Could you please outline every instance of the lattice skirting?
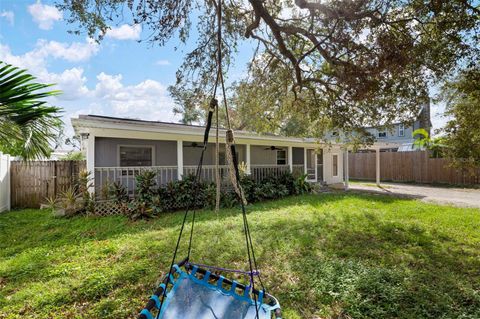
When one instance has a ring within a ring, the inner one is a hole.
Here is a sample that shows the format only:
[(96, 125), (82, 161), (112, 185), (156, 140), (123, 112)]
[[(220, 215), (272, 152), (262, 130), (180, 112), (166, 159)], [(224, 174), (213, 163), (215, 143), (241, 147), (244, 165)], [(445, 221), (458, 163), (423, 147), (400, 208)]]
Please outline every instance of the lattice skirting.
[(126, 203), (122, 204), (118, 204), (114, 202), (116, 201), (110, 200), (103, 200), (101, 201), (96, 201), (94, 207), (94, 213), (90, 212), (89, 214), (91, 215), (98, 216), (106, 216), (115, 215), (126, 214), (128, 211), (128, 207)]

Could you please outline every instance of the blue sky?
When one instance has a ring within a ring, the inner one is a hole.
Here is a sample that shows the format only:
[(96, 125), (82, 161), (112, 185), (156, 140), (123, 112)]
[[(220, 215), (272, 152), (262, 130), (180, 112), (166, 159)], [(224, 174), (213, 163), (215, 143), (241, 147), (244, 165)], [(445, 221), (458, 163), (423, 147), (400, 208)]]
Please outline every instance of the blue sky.
[[(178, 39), (172, 38), (165, 47), (154, 46), (146, 42), (138, 43), (137, 40), (144, 39), (149, 30), (142, 30), (141, 26), (133, 26), (126, 24), (114, 25), (101, 43), (97, 44), (83, 35), (76, 36), (66, 32), (74, 27), (66, 24), (63, 19), (64, 15), (53, 6), (53, 1), (25, 0), (0, 0), (0, 60), (27, 69), (41, 81), (47, 83), (57, 83), (57, 88), (65, 92), (60, 96), (53, 99), (51, 103), (64, 108), (65, 135), (72, 135), (69, 118), (84, 114), (94, 114), (166, 121), (179, 121), (172, 113), (173, 102), (168, 94), (167, 87), (175, 83), (175, 73), (182, 61), (184, 54), (192, 47), (188, 44), (175, 51), (174, 47), (179, 45)], [(252, 44), (245, 43), (240, 47), (235, 64), (229, 72), (230, 81), (238, 79), (243, 75), (253, 50)], [(439, 114), (443, 106), (432, 106), (432, 120), (435, 127), (439, 127), (444, 121)], [(195, 42), (194, 36), (189, 42)]]
[[(145, 39), (148, 30), (142, 30), (141, 26), (132, 26), (127, 24), (113, 25), (111, 30), (99, 45), (83, 35), (74, 35), (67, 33), (74, 27), (63, 21), (64, 14), (55, 8), (53, 1), (23, 0), (0, 0), (0, 60), (28, 69), (33, 74), (42, 82), (57, 84), (57, 88), (65, 92), (51, 102), (64, 109), (65, 134), (72, 134), (69, 118), (81, 114), (97, 114), (166, 121), (178, 121), (172, 112), (173, 102), (167, 91), (168, 86), (175, 83), (175, 73), (182, 61), (185, 52), (192, 48), (189, 44), (181, 46), (178, 51), (173, 48), (180, 45), (178, 39), (173, 38), (163, 47), (155, 46), (146, 42), (138, 43), (138, 40)], [(230, 72), (230, 80), (238, 79), (243, 74), (246, 64), (251, 57), (252, 46), (246, 43), (241, 48), (235, 65)], [(194, 36), (190, 42), (196, 41)]]

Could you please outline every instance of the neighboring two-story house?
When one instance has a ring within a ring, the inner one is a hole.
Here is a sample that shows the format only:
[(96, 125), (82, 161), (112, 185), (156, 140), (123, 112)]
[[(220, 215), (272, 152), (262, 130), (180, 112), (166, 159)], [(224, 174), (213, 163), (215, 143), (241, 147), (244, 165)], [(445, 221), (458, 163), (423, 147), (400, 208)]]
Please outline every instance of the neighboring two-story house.
[(376, 127), (370, 127), (366, 128), (367, 132), (373, 135), (378, 143), (384, 143), (390, 146), (381, 150), (383, 151), (410, 151), (414, 150), (414, 143), (415, 139), (412, 134), (416, 129), (422, 128), (426, 130), (430, 135), (431, 131), (430, 104), (429, 102), (424, 105), (421, 108), (417, 118), (413, 123), (395, 123), (391, 125), (380, 128)]

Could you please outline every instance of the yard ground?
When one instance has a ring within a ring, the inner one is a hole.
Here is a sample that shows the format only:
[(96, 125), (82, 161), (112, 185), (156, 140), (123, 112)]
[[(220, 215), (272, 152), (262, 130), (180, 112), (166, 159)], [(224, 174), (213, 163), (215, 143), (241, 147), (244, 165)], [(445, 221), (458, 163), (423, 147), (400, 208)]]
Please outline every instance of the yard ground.
[(379, 188), (374, 182), (365, 182), (353, 181), (350, 185), (350, 190), (355, 191), (364, 191), (377, 193), (396, 196), (400, 196), (414, 198), (427, 202), (431, 202), (441, 204), (449, 204), (461, 207), (471, 207), (480, 208), (480, 189), (438, 186), (434, 186), (402, 183), (381, 183)]
[[(256, 251), (266, 284), (279, 299), (287, 319), (308, 318), (480, 318), (480, 210), (439, 205), (381, 195), (333, 193), (292, 197), (283, 200), (253, 205), (248, 210)], [(181, 221), (181, 214), (167, 214), (155, 220), (132, 222), (121, 216), (99, 218), (79, 217), (68, 219), (53, 218), (47, 211), (25, 210), (0, 214), (0, 318), (133, 318), (147, 300), (162, 272), (167, 269)], [(222, 210), (219, 214), (203, 211), (199, 214), (192, 258), (198, 262), (233, 267), (246, 267), (240, 213), (235, 210)]]

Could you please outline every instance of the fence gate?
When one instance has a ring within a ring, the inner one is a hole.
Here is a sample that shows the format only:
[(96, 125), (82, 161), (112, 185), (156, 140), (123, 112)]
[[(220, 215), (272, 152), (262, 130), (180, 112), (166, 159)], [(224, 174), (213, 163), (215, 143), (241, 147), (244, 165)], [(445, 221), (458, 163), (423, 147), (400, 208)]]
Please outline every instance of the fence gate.
[(46, 197), (55, 197), (70, 187), (74, 185), (79, 172), (85, 169), (86, 165), (85, 161), (35, 161), (31, 162), (11, 161), (11, 202), (12, 208), (37, 208), (44, 202)]

